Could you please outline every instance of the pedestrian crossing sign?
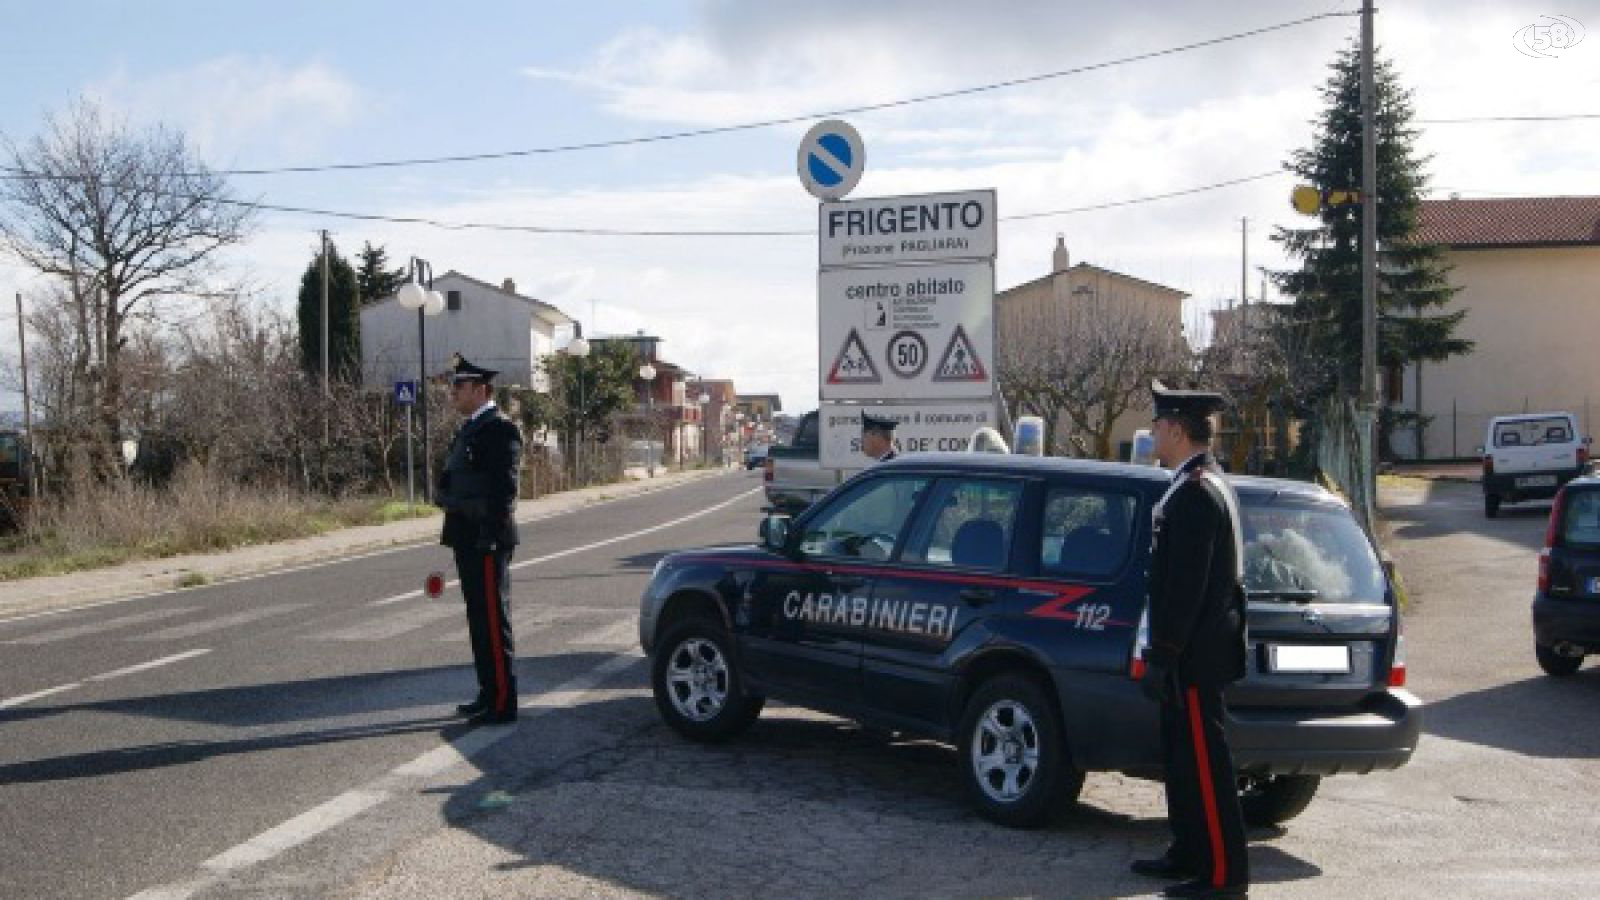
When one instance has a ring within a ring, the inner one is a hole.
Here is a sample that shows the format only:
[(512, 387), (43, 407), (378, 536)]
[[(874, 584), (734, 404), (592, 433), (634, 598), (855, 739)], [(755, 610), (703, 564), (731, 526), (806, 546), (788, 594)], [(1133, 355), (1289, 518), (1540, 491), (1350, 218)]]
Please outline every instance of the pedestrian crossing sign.
[(416, 382), (410, 381), (399, 381), (394, 384), (394, 401), (397, 405), (406, 406), (414, 405), (416, 401)]

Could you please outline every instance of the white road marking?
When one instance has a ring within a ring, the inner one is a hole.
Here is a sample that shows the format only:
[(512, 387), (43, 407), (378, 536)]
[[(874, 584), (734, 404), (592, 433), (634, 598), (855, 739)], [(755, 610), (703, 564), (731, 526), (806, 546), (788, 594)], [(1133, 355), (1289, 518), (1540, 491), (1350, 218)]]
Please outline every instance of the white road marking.
[(126, 639), (132, 641), (154, 641), (183, 639), (288, 613), (309, 606), (309, 602), (271, 605), (252, 608), (235, 614), (169, 628)]
[(115, 678), (146, 671), (163, 666), (204, 655), (212, 652), (209, 648), (186, 651), (159, 659), (130, 666), (110, 672), (90, 677), (87, 681), (95, 682), (109, 680)]
[(0, 709), (4, 709), (22, 705), (37, 699), (75, 689), (82, 686), (82, 682), (75, 682), (46, 689), (32, 693), (9, 698), (0, 702)]
[(571, 641), (572, 646), (583, 647), (626, 645), (637, 640), (639, 626), (637, 615), (632, 615)]
[(28, 694), (0, 700), (0, 710), (22, 705), (37, 699), (82, 687), (85, 683), (105, 681), (145, 671), (200, 656), (209, 653), (211, 649), (194, 649), (151, 661), (130, 666), (86, 678), (81, 682), (75, 682), (54, 687)]
[[(437, 546), (437, 542), (431, 539), (387, 547), (372, 551), (252, 574), (221, 579), (205, 586), (212, 587), (227, 585), (330, 566), (427, 546)], [(54, 609), (0, 618), (0, 626), (38, 618), (58, 616), (80, 611), (180, 593), (190, 589), (163, 589), (146, 593)], [(561, 517), (596, 507), (677, 489), (706, 480), (697, 478), (659, 487), (653, 487), (620, 497), (601, 500), (565, 510), (519, 519), (519, 523), (533, 523)]]
[[(403, 791), (415, 791), (425, 780), (441, 775), (457, 764), (464, 763), (515, 733), (516, 727), (489, 727), (466, 732), (453, 741), (422, 754), (363, 785), (339, 795), (201, 863), (199, 872), (188, 879), (151, 888), (134, 895), (130, 900), (183, 900), (221, 882), (224, 877), (271, 859), (285, 851), (301, 845), (370, 810)], [(585, 700), (589, 694), (606, 693), (596, 689), (605, 679), (638, 663), (642, 657), (630, 654), (613, 657), (566, 682), (519, 705), (525, 711), (522, 720), (530, 720)]]
[(4, 641), (9, 644), (27, 644), (34, 645), (54, 642), (103, 632), (130, 625), (167, 618), (195, 611), (195, 606), (171, 609), (162, 609), (116, 618), (94, 621), (78, 625), (30, 635), (26, 637)]
[(377, 620), (337, 631), (314, 635), (312, 639), (330, 641), (372, 641), (389, 639), (427, 626), (445, 618), (461, 618), (465, 613), (453, 605), (434, 604), (409, 609)]

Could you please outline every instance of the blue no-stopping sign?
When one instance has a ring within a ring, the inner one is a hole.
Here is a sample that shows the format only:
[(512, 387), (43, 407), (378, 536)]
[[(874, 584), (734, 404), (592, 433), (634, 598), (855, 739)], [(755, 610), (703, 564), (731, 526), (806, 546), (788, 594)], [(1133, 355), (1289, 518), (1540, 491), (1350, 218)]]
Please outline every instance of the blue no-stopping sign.
[(852, 126), (840, 120), (828, 120), (810, 128), (800, 143), (797, 156), (797, 172), (808, 192), (822, 200), (837, 200), (848, 194), (860, 180), (864, 167), (865, 158), (864, 147), (859, 134)]

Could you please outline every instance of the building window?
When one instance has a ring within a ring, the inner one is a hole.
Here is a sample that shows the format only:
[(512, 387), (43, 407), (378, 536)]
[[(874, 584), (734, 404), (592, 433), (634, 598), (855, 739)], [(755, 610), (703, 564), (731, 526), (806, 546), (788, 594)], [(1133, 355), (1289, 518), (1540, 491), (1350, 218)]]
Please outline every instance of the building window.
[(446, 292), (447, 309), (450, 311), (460, 311), (461, 307), (461, 292), (458, 290), (450, 290)]

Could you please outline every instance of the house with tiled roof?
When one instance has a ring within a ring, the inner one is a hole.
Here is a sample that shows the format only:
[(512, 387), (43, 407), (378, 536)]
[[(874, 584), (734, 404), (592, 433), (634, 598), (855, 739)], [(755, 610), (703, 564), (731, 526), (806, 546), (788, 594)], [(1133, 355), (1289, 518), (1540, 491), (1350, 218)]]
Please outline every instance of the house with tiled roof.
[(1385, 392), (1392, 407), (1432, 417), (1423, 430), (1395, 434), (1395, 450), (1403, 455), (1432, 459), (1473, 457), (1491, 416), (1527, 411), (1566, 410), (1578, 415), (1587, 434), (1594, 434), (1594, 415), (1600, 415), (1600, 195), (1479, 199), (1433, 199), (1421, 203), (1418, 240), (1445, 246), (1451, 284), (1460, 289), (1446, 309), (1467, 311), (1457, 334), (1476, 343), (1472, 353), (1437, 363), (1425, 362), (1388, 375)]

